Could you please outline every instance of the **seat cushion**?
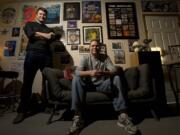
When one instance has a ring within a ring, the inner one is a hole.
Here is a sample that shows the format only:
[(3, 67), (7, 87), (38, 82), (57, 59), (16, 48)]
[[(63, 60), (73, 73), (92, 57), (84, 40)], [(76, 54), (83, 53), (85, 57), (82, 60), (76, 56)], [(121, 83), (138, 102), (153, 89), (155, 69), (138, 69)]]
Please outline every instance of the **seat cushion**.
[[(101, 93), (96, 91), (92, 91), (87, 93), (86, 102), (89, 104), (106, 103), (111, 103), (112, 102), (111, 97), (103, 93)], [(62, 101), (65, 102), (69, 102), (71, 99), (71, 91), (63, 91), (62, 93), (64, 97), (63, 97)]]

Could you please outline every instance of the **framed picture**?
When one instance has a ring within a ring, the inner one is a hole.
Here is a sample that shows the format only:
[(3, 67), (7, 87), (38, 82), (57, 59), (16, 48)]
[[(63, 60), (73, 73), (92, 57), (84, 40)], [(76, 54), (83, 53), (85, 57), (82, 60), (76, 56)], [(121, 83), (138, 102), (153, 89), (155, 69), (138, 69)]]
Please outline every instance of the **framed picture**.
[(82, 4), (82, 22), (85, 23), (100, 23), (102, 22), (101, 7), (101, 1), (83, 1)]
[(112, 49), (122, 49), (122, 42), (113, 42), (112, 45)]
[(108, 38), (111, 39), (138, 39), (139, 37), (137, 22), (136, 12), (135, 7), (135, 3), (117, 2), (113, 2), (111, 3), (106, 3), (106, 10), (108, 34)]
[(52, 4), (48, 3), (47, 5), (46, 2), (43, 6), (47, 9), (48, 13), (47, 15), (46, 24), (59, 24), (60, 22), (61, 8), (61, 4)]
[(77, 21), (73, 20), (69, 20), (68, 22), (67, 20), (67, 28), (77, 28)]
[(67, 29), (67, 44), (70, 45), (76, 45), (80, 44), (80, 29)]
[(71, 45), (71, 49), (72, 51), (77, 50), (78, 50), (78, 45)]
[(20, 27), (16, 27), (12, 28), (12, 37), (18, 37), (20, 34)]
[(76, 2), (72, 3), (64, 3), (64, 20), (80, 20), (80, 3)]
[(125, 64), (125, 54), (124, 50), (120, 49), (113, 50), (114, 52), (114, 63), (117, 64)]
[(163, 1), (161, 0), (157, 1), (153, 1), (149, 0), (151, 1), (142, 1), (142, 8), (143, 12), (178, 12), (178, 8), (177, 4), (178, 5), (176, 1), (167, 1), (169, 0)]
[(16, 40), (7, 40), (9, 41), (5, 41), (4, 52), (4, 56), (15, 56), (16, 44), (17, 43)]
[(80, 46), (79, 47), (79, 53), (90, 53), (90, 48), (91, 47), (82, 45)]
[(107, 54), (106, 45), (104, 44), (103, 43), (100, 47), (100, 53), (103, 54)]
[(89, 44), (92, 39), (96, 39), (100, 41), (100, 43), (103, 43), (102, 30), (102, 26), (83, 26), (83, 44)]
[(22, 10), (22, 19), (24, 20), (22, 20), (24, 24), (28, 22), (30, 22), (35, 21), (36, 17), (36, 10), (38, 9), (38, 5), (23, 5)]

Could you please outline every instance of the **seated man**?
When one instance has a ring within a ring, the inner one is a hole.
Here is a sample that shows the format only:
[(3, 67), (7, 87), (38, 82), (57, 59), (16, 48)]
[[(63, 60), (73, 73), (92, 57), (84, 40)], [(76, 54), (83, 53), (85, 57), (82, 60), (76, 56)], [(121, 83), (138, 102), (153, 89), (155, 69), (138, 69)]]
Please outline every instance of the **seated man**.
[(137, 130), (137, 128), (131, 121), (127, 113), (127, 108), (125, 100), (123, 94), (123, 90), (121, 82), (120, 76), (116, 75), (117, 70), (113, 64), (108, 56), (104, 54), (100, 54), (100, 45), (98, 41), (93, 39), (90, 43), (90, 54), (81, 58), (80, 64), (76, 71), (72, 81), (72, 104), (71, 109), (75, 111), (74, 117), (73, 120), (74, 120), (72, 125), (69, 130), (68, 135), (70, 135), (79, 134), (82, 129), (84, 126), (84, 117), (83, 119), (84, 114), (84, 110), (86, 93), (89, 89), (94, 89), (99, 92), (115, 95), (113, 99), (113, 105), (115, 110), (119, 113), (117, 125), (121, 127), (124, 127), (127, 132), (131, 134), (136, 134)]

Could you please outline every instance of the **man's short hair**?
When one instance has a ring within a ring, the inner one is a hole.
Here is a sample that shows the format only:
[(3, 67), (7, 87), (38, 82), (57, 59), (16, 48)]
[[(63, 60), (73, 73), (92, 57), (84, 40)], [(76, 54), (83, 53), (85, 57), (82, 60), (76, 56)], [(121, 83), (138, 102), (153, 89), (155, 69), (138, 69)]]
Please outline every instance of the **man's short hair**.
[(46, 13), (46, 16), (48, 12), (46, 8), (43, 7), (39, 7), (36, 12), (37, 14), (40, 10), (43, 11)]
[(90, 41), (90, 45), (93, 41), (96, 41), (99, 45), (100, 43), (101, 42), (97, 39), (93, 39)]

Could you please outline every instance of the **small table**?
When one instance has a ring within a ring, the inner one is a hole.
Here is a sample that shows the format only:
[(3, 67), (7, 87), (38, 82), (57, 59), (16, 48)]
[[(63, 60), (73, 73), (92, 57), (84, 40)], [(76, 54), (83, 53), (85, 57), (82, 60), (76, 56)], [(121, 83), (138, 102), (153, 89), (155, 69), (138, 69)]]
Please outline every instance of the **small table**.
[[(177, 83), (177, 79), (175, 69), (180, 68), (180, 59), (176, 59), (178, 60), (174, 60), (164, 63), (163, 65), (167, 67), (168, 71), (168, 75), (170, 84), (175, 98), (177, 111), (178, 113), (180, 112), (179, 99), (178, 90)], [(175, 78), (175, 83), (173, 83), (173, 75)]]
[[(13, 105), (13, 111), (15, 107), (15, 101), (17, 97), (16, 86), (16, 82), (19, 75), (19, 73), (14, 71), (0, 71), (0, 78), (2, 79), (1, 81), (0, 98), (0, 102), (3, 101), (6, 103), (7, 101), (7, 107), (5, 104), (5, 110), (4, 108), (3, 112), (7, 110), (7, 108), (8, 110), (10, 106)], [(7, 79), (12, 79), (13, 82), (15, 79), (15, 82), (11, 84), (13, 84), (12, 88), (12, 92), (10, 93), (6, 92), (6, 90), (4, 88), (4, 80)]]

